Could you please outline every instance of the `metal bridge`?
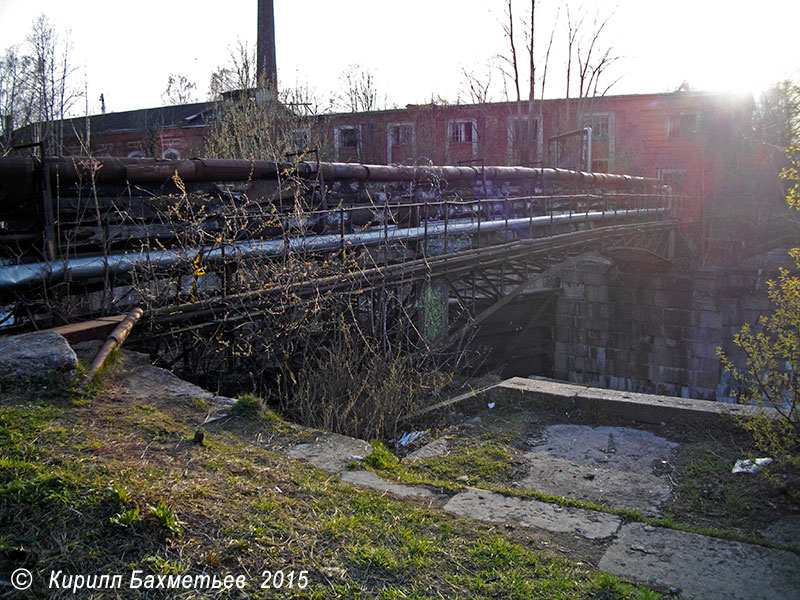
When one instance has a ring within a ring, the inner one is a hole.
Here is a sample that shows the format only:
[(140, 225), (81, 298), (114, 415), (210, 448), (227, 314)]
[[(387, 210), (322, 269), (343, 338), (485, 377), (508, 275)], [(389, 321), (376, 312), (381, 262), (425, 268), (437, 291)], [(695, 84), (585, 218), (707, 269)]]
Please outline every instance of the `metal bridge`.
[[(0, 301), (7, 331), (38, 328), (115, 313), (142, 302), (142, 289), (158, 288), (158, 300), (146, 304), (147, 318), (169, 332), (228, 327), (258, 311), (269, 311), (279, 295), (300, 303), (324, 296), (343, 296), (374, 328), (387, 327), (387, 304), (419, 312), (422, 335), (452, 344), (520, 296), (541, 297), (544, 308), (555, 290), (530, 290), (532, 277), (567, 257), (594, 248), (626, 249), (630, 257), (643, 252), (669, 259), (674, 229), (688, 225), (681, 212), (688, 199), (675, 196), (655, 179), (544, 168), (396, 166), (311, 162), (284, 163), (204, 159), (187, 160), (54, 158), (43, 160), (31, 158), (0, 159), (0, 209), (2, 253)], [(244, 264), (288, 265), (291, 257), (291, 274), (272, 267), (260, 281), (249, 280)], [(431, 302), (440, 304), (438, 318), (431, 320)], [(535, 313), (519, 336), (536, 324)]]

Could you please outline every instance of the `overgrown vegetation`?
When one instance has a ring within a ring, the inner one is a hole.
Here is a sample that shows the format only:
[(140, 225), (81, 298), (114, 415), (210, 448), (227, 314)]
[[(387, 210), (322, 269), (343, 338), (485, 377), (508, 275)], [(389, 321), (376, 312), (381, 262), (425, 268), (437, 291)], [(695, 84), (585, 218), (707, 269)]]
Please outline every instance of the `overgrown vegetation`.
[(287, 412), (296, 415), (300, 422), (325, 430), (334, 431), (359, 438), (397, 439), (398, 421), (418, 408), (423, 400), (433, 403), (439, 391), (451, 380), (449, 376), (434, 369), (435, 365), (428, 355), (405, 352), (403, 346), (391, 344), (382, 350), (378, 341), (368, 338), (354, 326), (343, 323), (333, 335), (333, 341), (323, 348), (318, 353), (297, 376), (297, 384), (286, 408)]

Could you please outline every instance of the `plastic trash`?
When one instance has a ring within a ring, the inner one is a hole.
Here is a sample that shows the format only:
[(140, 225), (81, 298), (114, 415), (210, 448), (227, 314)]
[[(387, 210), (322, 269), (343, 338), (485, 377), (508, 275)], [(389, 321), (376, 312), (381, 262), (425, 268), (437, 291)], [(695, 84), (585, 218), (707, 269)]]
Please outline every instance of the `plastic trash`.
[(489, 409), (493, 409), (495, 406), (495, 402), (491, 402), (487, 404), (487, 405)]
[(773, 459), (769, 458), (756, 458), (755, 460), (745, 459), (741, 459), (737, 460), (731, 472), (734, 474), (739, 473), (750, 473), (752, 474), (757, 473), (762, 469), (760, 468), (773, 462)]
[(419, 431), (404, 433), (400, 438), (397, 443), (397, 447), (404, 447), (412, 444), (420, 440), (429, 434), (429, 430), (424, 431)]

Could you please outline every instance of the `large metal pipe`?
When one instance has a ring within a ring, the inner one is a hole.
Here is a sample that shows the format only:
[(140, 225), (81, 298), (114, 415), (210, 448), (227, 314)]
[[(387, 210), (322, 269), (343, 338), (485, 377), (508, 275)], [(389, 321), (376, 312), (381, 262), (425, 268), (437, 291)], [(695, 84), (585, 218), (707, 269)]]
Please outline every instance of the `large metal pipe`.
[(445, 235), (495, 231), (503, 229), (546, 227), (566, 223), (650, 216), (667, 212), (663, 207), (620, 212), (615, 216), (610, 213), (593, 211), (578, 213), (486, 221), (454, 221), (407, 228), (396, 227), (384, 230), (345, 234), (331, 234), (289, 238), (288, 247), (284, 239), (242, 241), (220, 248), (203, 247), (184, 250), (162, 250), (73, 259), (62, 261), (40, 262), (0, 267), (0, 293), (38, 284), (53, 284), (62, 281), (68, 276), (71, 281), (94, 279), (110, 274), (122, 274), (149, 269), (165, 270), (175, 265), (190, 262), (199, 257), (207, 263), (214, 264), (224, 259), (269, 256), (279, 256), (287, 252), (310, 251), (314, 252), (335, 251), (341, 247), (352, 248), (389, 243), (417, 241), (429, 237)]
[[(208, 158), (172, 161), (149, 158), (100, 158), (60, 157), (47, 159), (52, 183), (69, 184), (93, 181), (100, 183), (154, 183), (168, 183), (176, 174), (186, 182), (241, 181), (264, 179), (272, 180), (291, 174), (306, 179), (315, 179), (321, 171), (325, 181), (346, 180), (381, 182), (404, 181), (430, 182), (442, 179), (449, 182), (493, 180), (508, 181), (530, 180), (547, 184), (573, 184), (585, 186), (646, 189), (660, 184), (657, 179), (615, 174), (582, 172), (564, 169), (498, 166), (479, 167), (463, 166), (398, 166), (327, 162), (278, 163), (270, 161), (258, 161)], [(41, 167), (38, 159), (28, 158), (0, 158), (0, 181), (12, 181), (33, 177)]]
[(84, 385), (88, 383), (98, 372), (111, 352), (122, 345), (129, 335), (134, 326), (143, 315), (143, 310), (135, 306), (108, 336), (89, 367), (84, 380)]

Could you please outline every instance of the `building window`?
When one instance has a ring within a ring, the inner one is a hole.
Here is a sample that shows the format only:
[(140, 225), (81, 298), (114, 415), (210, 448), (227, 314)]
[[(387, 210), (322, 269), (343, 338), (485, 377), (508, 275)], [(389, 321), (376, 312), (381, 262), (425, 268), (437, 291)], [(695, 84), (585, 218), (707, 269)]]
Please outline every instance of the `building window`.
[(338, 129), (338, 139), (340, 148), (358, 148), (358, 130), (354, 127), (342, 127)]
[(173, 148), (169, 148), (162, 153), (162, 158), (168, 160), (180, 160), (181, 156), (179, 151)]
[(667, 132), (668, 139), (690, 139), (696, 137), (698, 130), (698, 115), (695, 113), (682, 113), (682, 114), (669, 117)]
[(592, 131), (592, 138), (598, 140), (604, 140), (609, 139), (610, 123), (610, 118), (609, 114), (592, 114), (590, 115), (585, 115), (582, 120), (582, 127), (591, 127)]
[(391, 126), (389, 130), (390, 142), (392, 146), (401, 146), (410, 144), (412, 139), (412, 129), (411, 125), (403, 124), (401, 125), (397, 125)]
[(450, 123), (449, 138), (450, 143), (472, 143), (474, 139), (474, 132), (473, 123), (470, 121), (455, 121)]

